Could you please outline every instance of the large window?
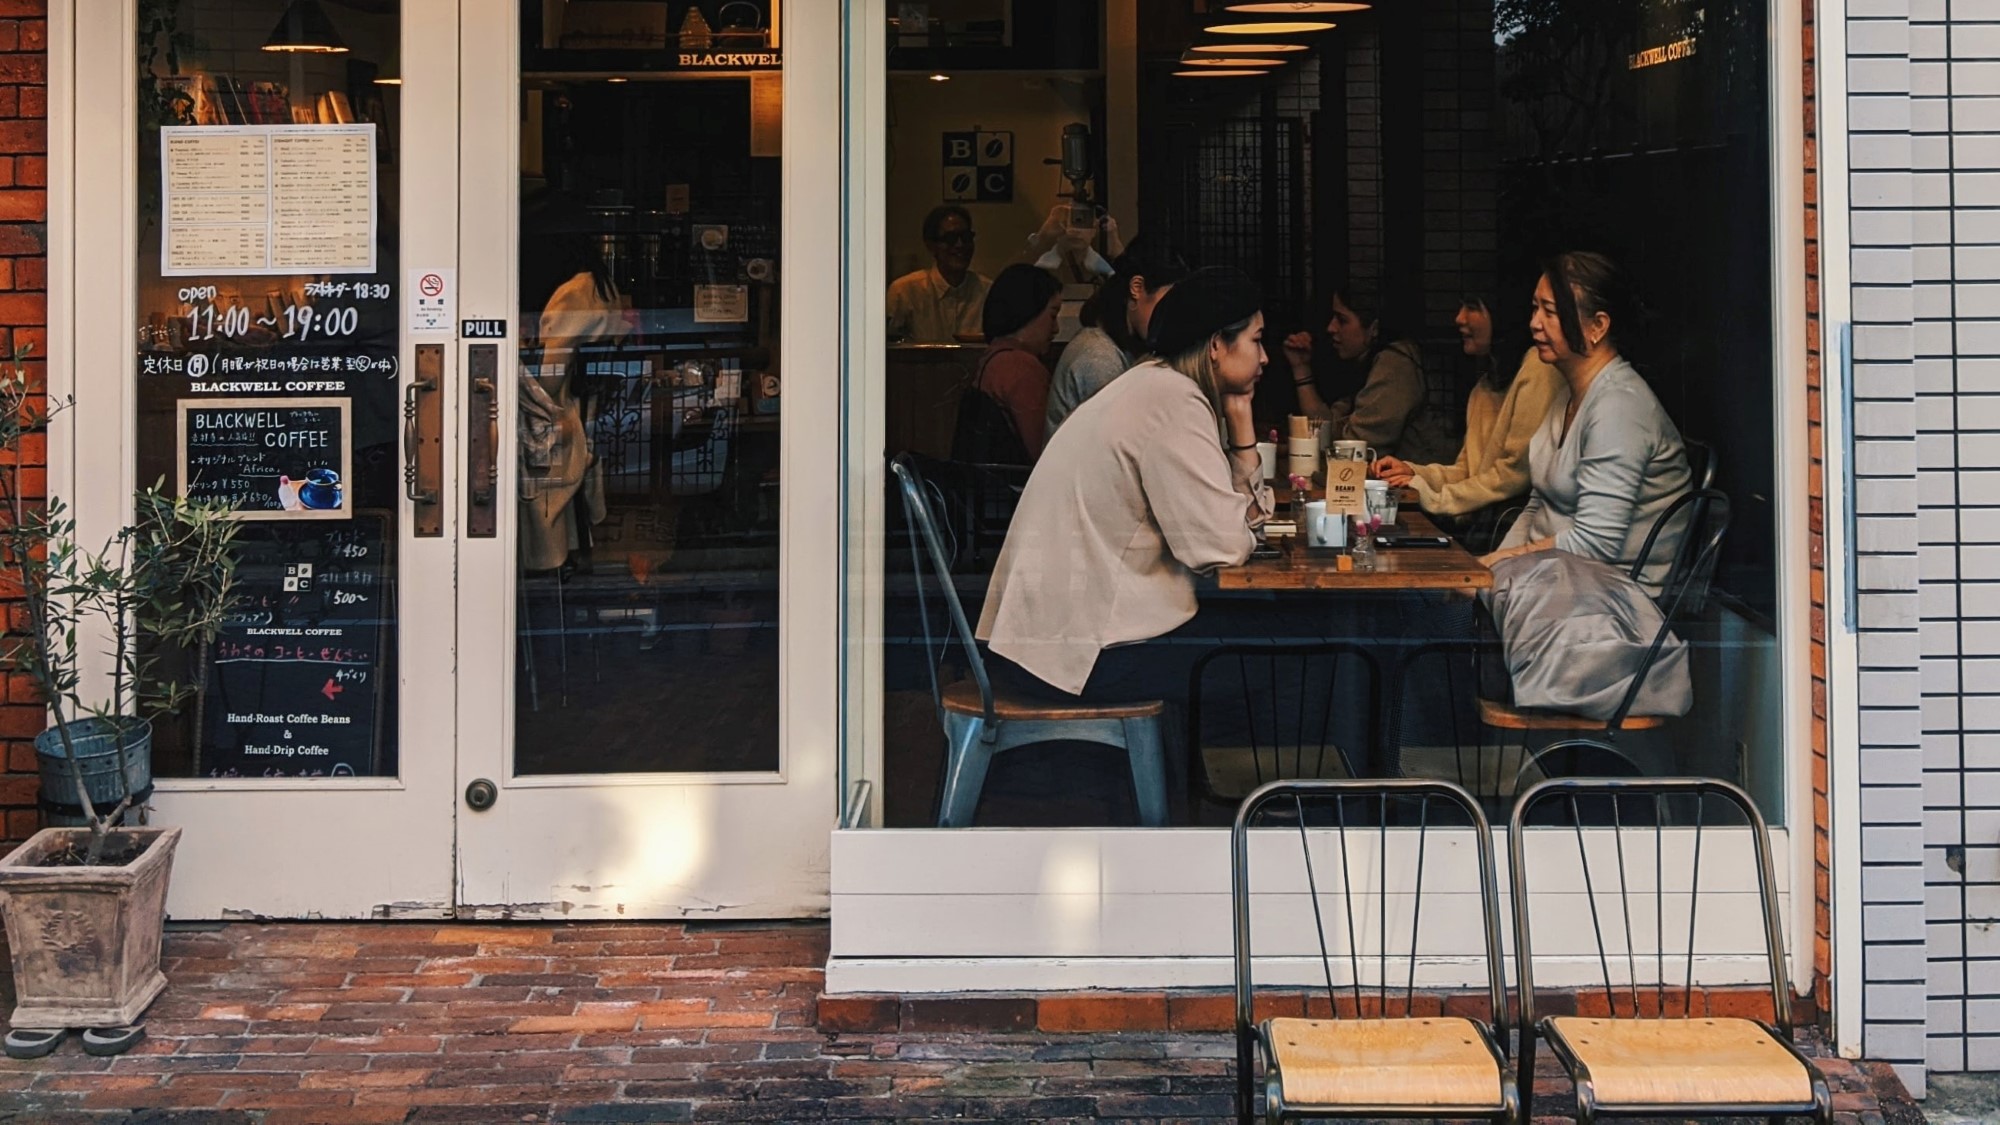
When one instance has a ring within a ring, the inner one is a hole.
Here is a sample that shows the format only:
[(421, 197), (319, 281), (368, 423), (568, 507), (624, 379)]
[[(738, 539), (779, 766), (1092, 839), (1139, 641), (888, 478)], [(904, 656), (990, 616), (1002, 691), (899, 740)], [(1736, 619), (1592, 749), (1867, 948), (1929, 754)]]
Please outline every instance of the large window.
[[(1779, 636), (1767, 5), (1666, 0), (1455, 0), (1383, 5), (1261, 28), (1218, 4), (1016, 3), (895, 5), (888, 34), (886, 367), (871, 395), (892, 461), (884, 507), (880, 780), (887, 826), (1222, 825), (1248, 788), (1273, 777), (1426, 775), (1458, 780), (1500, 813), (1526, 783), (1560, 773), (1702, 774), (1743, 783), (1775, 823), (1785, 819)], [(1167, 286), (1205, 267), (1233, 267), (1256, 288), (1267, 363), (1237, 426), (1226, 402), (1188, 437), (1154, 414), (1192, 373), (1144, 366), (1161, 333), (1154, 306), (1191, 332), (1232, 301), (1229, 285), (1175, 303)], [(1319, 544), (1316, 502), (1368, 508), (1368, 486), (1340, 487), (1349, 451), (1406, 491), (1372, 561), (1337, 514)], [(1028, 745), (986, 740), (980, 679), (957, 643), (933, 557), (947, 568), (1002, 714), (1048, 722)], [(1634, 642), (1597, 662), (1571, 621), (1592, 614)], [(1213, 497), (1264, 473), (1275, 464), (1273, 509)], [(1547, 261), (1563, 253), (1574, 303), (1536, 294)], [(1133, 706), (1154, 699), (1158, 750), (1134, 747)], [(906, 478), (934, 522), (906, 519)], [(1545, 747), (1573, 736), (1604, 744), (1549, 756)], [(1294, 466), (1313, 475), (1302, 497), (1285, 480)], [(1642, 667), (1641, 690), (1624, 710), (1622, 686)], [(1483, 486), (1457, 488), (1456, 462)]]

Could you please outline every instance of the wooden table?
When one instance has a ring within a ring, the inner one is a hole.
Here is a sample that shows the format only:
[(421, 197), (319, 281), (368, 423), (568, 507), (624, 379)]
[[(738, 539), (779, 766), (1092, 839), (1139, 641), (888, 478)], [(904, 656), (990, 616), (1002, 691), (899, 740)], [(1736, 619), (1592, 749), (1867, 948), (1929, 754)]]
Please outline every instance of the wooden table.
[[(1290, 590), (1361, 591), (1456, 590), (1470, 592), (1492, 587), (1492, 573), (1455, 540), (1445, 547), (1378, 549), (1373, 571), (1338, 570), (1338, 559), (1330, 552), (1313, 554), (1300, 547), (1288, 557), (1254, 560), (1242, 566), (1223, 568), (1214, 575), (1217, 590)], [(1440, 535), (1436, 525), (1412, 503), (1399, 510), (1397, 534)]]

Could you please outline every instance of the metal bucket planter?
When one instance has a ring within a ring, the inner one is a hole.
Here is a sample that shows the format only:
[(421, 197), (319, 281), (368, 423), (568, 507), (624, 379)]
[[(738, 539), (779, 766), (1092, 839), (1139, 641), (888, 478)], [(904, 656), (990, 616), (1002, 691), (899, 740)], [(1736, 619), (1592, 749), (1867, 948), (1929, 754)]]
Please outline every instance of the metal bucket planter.
[[(151, 725), (132, 718), (119, 723), (93, 717), (69, 721), (70, 738), (92, 803), (99, 815), (105, 815), (129, 792), (135, 806), (143, 803), (152, 793), (150, 750)], [(60, 730), (50, 727), (34, 739), (40, 775), (39, 803), (44, 827), (73, 827), (87, 824), (77, 796)], [(121, 756), (124, 768), (124, 781), (120, 781)]]
[(111, 846), (137, 845), (141, 850), (118, 866), (56, 866), (50, 858), (87, 846), (88, 832), (81, 829), (43, 829), (0, 862), (0, 907), (9, 943), (17, 1004), (9, 1020), (14, 1027), (45, 1029), (125, 1026), (133, 1023), (167, 985), (159, 967), (165, 902), (173, 854), (181, 828), (115, 829)]

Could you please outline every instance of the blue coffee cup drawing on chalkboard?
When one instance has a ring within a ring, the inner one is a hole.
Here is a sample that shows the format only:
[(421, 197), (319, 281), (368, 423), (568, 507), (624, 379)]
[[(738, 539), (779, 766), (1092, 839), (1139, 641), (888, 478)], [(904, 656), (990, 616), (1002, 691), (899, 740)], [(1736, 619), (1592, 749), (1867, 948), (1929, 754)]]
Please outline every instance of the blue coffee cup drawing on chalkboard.
[(342, 500), (339, 473), (333, 469), (321, 467), (309, 470), (298, 492), (300, 502), (306, 509), (325, 510), (339, 509)]

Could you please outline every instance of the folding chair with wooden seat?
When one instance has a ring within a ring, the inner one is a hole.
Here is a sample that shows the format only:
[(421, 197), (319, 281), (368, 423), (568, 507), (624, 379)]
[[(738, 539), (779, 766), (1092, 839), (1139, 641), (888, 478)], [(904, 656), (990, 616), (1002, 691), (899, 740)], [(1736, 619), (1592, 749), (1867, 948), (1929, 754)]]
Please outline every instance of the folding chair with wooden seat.
[[(1255, 1121), (1256, 1068), (1262, 1062), (1265, 1122), (1339, 1117), (1478, 1118), (1511, 1125), (1521, 1121), (1520, 1102), (1504, 1051), (1507, 1038), (1497, 875), (1489, 824), (1469, 792), (1443, 781), (1397, 779), (1282, 781), (1259, 787), (1239, 807), (1232, 834), (1238, 1121)], [(1253, 850), (1274, 861), (1295, 832), (1302, 862), (1283, 886), (1267, 889), (1259, 914), (1279, 914), (1304, 891), (1310, 901), (1329, 1018), (1278, 1017), (1255, 1023), (1250, 869)], [(1419, 983), (1435, 989), (1439, 977), (1458, 973), (1474, 951), (1451, 942), (1475, 931), (1487, 978), (1488, 1019), (1416, 1014)], [(1469, 926), (1464, 895), (1448, 895), (1427, 911), (1434, 924), (1426, 937), (1426, 853), (1448, 864), (1464, 864), (1468, 834), (1477, 858), (1482, 924)], [(1337, 854), (1344, 958), (1330, 950), (1314, 854)], [(1283, 815), (1291, 825), (1273, 829), (1264, 824), (1267, 814)]]
[[(1521, 1026), (1518, 1066), (1527, 1117), (1533, 1114), (1532, 1080), (1536, 1039), (1546, 1041), (1576, 1085), (1577, 1120), (1587, 1125), (1602, 1116), (1769, 1117), (1808, 1116), (1831, 1123), (1832, 1107), (1828, 1084), (1792, 1043), (1793, 1029), (1768, 831), (1752, 801), (1740, 788), (1716, 779), (1564, 779), (1544, 780), (1519, 797), (1510, 819), (1510, 859)], [(1602, 978), (1605, 1017), (1534, 1017), (1535, 961), (1530, 872), (1546, 875), (1568, 852), (1572, 838), (1585, 901), (1563, 894), (1559, 954)], [(1731, 956), (1767, 966), (1773, 1020), (1709, 1017), (1695, 1011), (1698, 994), (1697, 961), (1705, 961), (1711, 978), (1729, 973)], [(1697, 949), (1704, 912), (1713, 930), (1721, 919), (1742, 917), (1737, 888), (1724, 884), (1743, 864), (1713, 857), (1741, 853), (1740, 835), (1747, 832), (1755, 859), (1762, 937), (1760, 949)], [(1741, 824), (1717, 824), (1708, 817), (1712, 801), (1737, 811)], [(1595, 959), (1589, 962), (1579, 910), (1587, 905)], [(1686, 926), (1667, 917), (1685, 902)], [(1710, 868), (1706, 887), (1702, 867), (1706, 835)]]
[[(946, 761), (939, 799), (938, 827), (965, 827), (972, 821), (992, 756), (1010, 749), (1050, 741), (1094, 742), (1126, 750), (1131, 767), (1141, 825), (1162, 827), (1168, 819), (1162, 723), (1165, 705), (1158, 700), (1106, 705), (1014, 699), (996, 694), (956, 589), (950, 560), (944, 549), (927, 494), (930, 486), (907, 459), (898, 455), (889, 466), (900, 483), (904, 512), (912, 530), (911, 553), (933, 701), (946, 736)], [(970, 679), (946, 685), (939, 681), (925, 590), (925, 560), (919, 557), (919, 542), (939, 585)]]

